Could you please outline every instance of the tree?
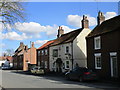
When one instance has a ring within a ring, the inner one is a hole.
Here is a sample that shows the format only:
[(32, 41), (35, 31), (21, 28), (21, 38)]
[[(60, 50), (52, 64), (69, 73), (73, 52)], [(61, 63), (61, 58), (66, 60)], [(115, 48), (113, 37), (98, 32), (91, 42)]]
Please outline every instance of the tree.
[(24, 21), (25, 20), (24, 17), (24, 10), (22, 2), (20, 2), (22, 0), (19, 0), (19, 2), (17, 0), (15, 3), (15, 0), (10, 0), (10, 2), (7, 1), (9, 0), (0, 0), (0, 22), (3, 26), (4, 24), (4, 27), (7, 27), (9, 24), (9, 26), (13, 26), (15, 22), (22, 21), (20, 20)]
[(6, 49), (6, 52), (4, 54), (7, 56), (12, 56), (14, 54), (14, 50), (12, 49)]

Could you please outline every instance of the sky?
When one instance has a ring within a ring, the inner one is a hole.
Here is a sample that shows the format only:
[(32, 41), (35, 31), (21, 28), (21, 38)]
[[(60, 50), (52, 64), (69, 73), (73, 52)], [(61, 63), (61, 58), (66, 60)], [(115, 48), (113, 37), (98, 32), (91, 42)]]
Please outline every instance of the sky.
[[(37, 48), (39, 47), (49, 40), (51, 40), (55, 39), (57, 34), (58, 26), (62, 26), (65, 32), (66, 33), (76, 29), (81, 28), (81, 22), (83, 15), (86, 15), (88, 18), (91, 31), (97, 24), (97, 19), (96, 19), (99, 10), (105, 14), (106, 20), (118, 15), (118, 3), (116, 2), (24, 2), (25, 11), (25, 15), (26, 21), (24, 22), (17, 22), (15, 23), (16, 27), (16, 29), (14, 29), (10, 28), (7, 32), (5, 31), (2, 32), (4, 33), (0, 33), (1, 35), (0, 39), (2, 40), (1, 43), (0, 47), (2, 47), (2, 51), (1, 49), (0, 52), (3, 51), (3, 52), (7, 49), (12, 49), (16, 50), (19, 46), (20, 42), (22, 42), (30, 47), (30, 41), (35, 43), (35, 47)], [(2, 30), (0, 27), (0, 31)]]

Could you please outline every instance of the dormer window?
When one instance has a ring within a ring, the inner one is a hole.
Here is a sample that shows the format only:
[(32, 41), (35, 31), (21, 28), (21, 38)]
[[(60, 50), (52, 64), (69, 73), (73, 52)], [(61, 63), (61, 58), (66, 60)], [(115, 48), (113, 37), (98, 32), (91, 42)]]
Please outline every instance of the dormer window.
[(94, 45), (95, 49), (101, 49), (101, 40), (100, 35), (99, 37), (95, 37), (94, 40)]

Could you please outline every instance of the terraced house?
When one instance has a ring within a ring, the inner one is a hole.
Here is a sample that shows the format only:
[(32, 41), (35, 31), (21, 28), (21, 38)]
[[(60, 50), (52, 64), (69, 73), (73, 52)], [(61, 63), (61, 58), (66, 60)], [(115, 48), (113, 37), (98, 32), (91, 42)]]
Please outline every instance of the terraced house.
[(50, 44), (51, 44), (56, 40), (53, 40), (49, 41), (44, 44), (37, 49), (37, 65), (41, 67), (42, 68), (44, 68), (46, 72), (49, 72), (50, 71), (49, 66), (50, 66), (49, 63), (49, 48)]
[(36, 65), (36, 48), (34, 47), (34, 43), (32, 42), (31, 48), (28, 48), (28, 46), (23, 44), (23, 42), (20, 42), (20, 45), (15, 52), (14, 56), (13, 57), (13, 68), (16, 69), (26, 71), (30, 69), (33, 65)]
[(96, 70), (96, 71), (99, 75), (102, 78), (117, 80), (119, 79), (120, 81), (120, 16), (117, 16), (108, 20), (105, 21), (105, 18), (102, 12), (99, 12), (98, 15), (98, 24), (87, 37), (86, 39), (87, 41), (87, 56), (88, 68), (90, 68), (94, 70)]
[(76, 65), (79, 65), (81, 67), (87, 67), (86, 50), (86, 42), (85, 37), (92, 31), (89, 28), (89, 22), (86, 16), (83, 16), (82, 24), (82, 28), (76, 30), (70, 31), (72, 32), (66, 33), (64, 35), (64, 31), (62, 27), (59, 27), (58, 32), (57, 39), (50, 45), (49, 56), (50, 71), (60, 72), (64, 72), (68, 70), (72, 70)]

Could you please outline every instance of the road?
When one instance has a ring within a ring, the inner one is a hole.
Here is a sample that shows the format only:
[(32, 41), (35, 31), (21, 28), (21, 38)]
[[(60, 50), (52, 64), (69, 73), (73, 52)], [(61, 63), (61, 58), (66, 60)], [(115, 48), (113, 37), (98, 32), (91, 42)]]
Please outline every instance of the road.
[(52, 76), (40, 76), (28, 75), (24, 74), (16, 73), (12, 71), (2, 71), (2, 82), (1, 86), (5, 88), (89, 88), (89, 89), (91, 88), (92, 90), (94, 89), (98, 89), (103, 90), (103, 88), (114, 88), (118, 87), (111, 84), (106, 83), (94, 82), (81, 82), (73, 81), (69, 81), (62, 77)]

